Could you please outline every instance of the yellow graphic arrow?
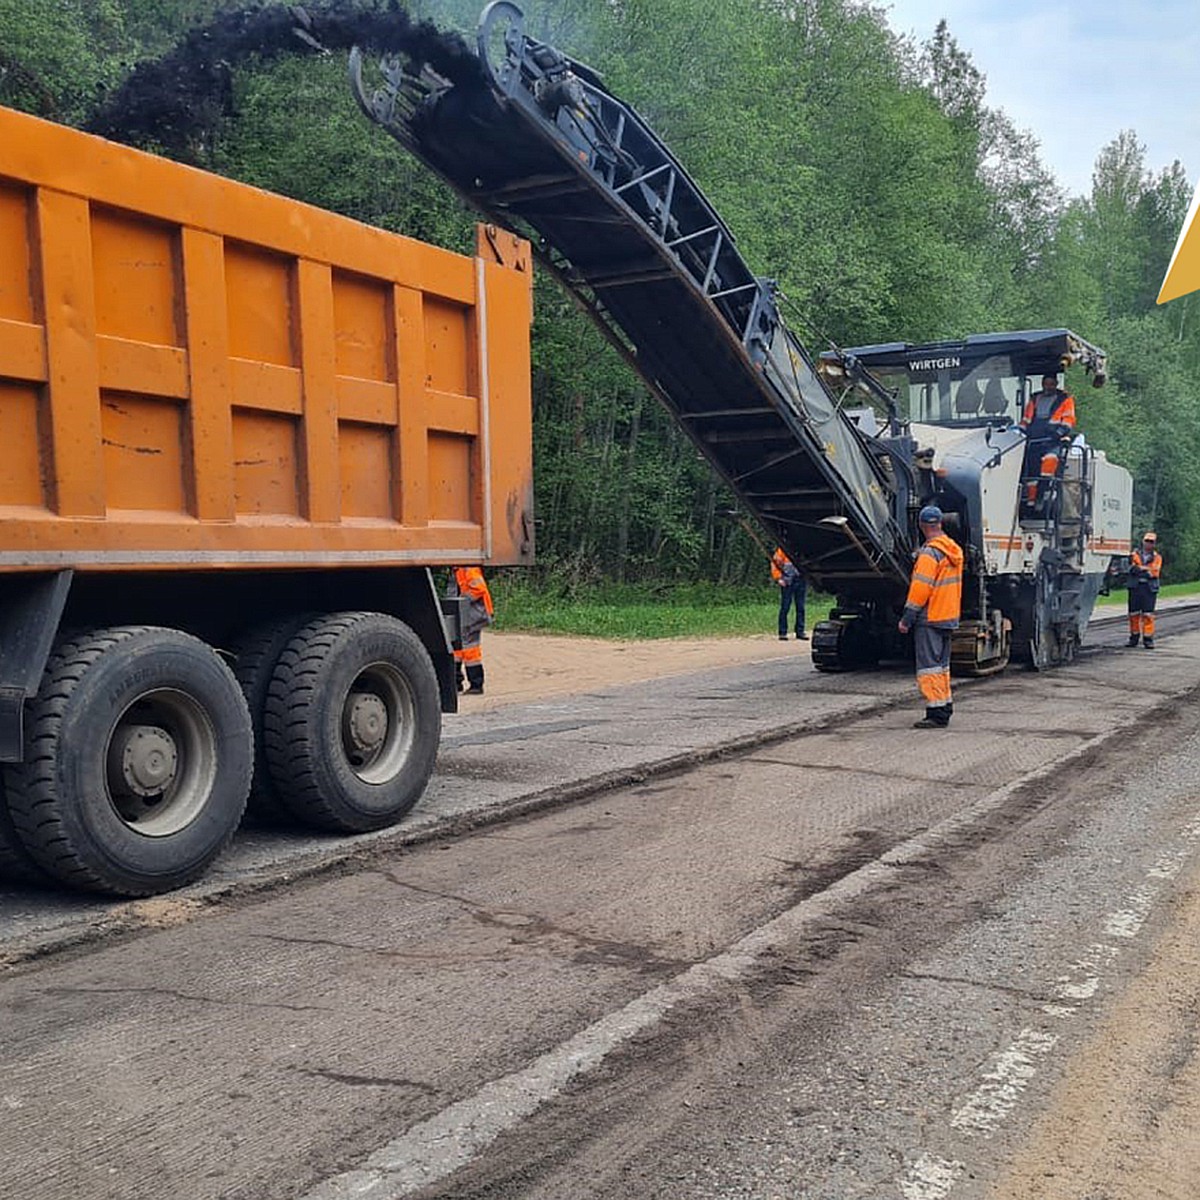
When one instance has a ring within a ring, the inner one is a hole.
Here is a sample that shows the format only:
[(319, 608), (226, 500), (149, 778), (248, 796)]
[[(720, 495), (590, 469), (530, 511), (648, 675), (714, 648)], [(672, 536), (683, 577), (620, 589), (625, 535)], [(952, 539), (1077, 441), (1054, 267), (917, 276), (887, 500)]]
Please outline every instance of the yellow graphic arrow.
[(1200, 289), (1200, 220), (1196, 219), (1200, 207), (1200, 184), (1197, 189), (1157, 299), (1157, 304), (1162, 304)]

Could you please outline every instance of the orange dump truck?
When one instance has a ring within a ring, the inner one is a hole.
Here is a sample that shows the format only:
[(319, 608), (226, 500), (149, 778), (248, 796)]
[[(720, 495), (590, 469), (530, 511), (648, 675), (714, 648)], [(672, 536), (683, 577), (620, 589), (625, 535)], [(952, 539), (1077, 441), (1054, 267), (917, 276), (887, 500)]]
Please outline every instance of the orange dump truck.
[(229, 841), (246, 805), (330, 831), (363, 831), (393, 824), (417, 801), (434, 767), (443, 712), (456, 708), (452, 639), (429, 569), (452, 564), (512, 565), (532, 561), (529, 245), (484, 226), (471, 259), (0, 108), (0, 764), (0, 877), (37, 873), (87, 888), (133, 895), (171, 889), (198, 876)]

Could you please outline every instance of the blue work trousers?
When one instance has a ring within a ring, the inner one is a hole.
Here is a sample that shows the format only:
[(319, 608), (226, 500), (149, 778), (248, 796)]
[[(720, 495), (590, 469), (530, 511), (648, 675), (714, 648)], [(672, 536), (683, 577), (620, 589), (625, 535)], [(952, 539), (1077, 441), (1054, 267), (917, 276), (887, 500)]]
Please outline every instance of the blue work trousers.
[(795, 608), (795, 632), (800, 635), (805, 629), (806, 580), (801, 576), (798, 581), (780, 586), (780, 605), (778, 621), (778, 633), (781, 638), (786, 637), (788, 632), (788, 618), (789, 610), (794, 602)]

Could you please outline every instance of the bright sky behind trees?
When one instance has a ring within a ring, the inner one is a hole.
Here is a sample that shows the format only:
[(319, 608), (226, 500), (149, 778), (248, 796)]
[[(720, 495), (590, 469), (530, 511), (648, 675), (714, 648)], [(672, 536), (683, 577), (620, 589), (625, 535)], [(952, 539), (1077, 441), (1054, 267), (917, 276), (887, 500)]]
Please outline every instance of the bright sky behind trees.
[(1147, 149), (1146, 166), (1157, 172), (1179, 159), (1194, 187), (1200, 175), (1200, 11), (1195, 0), (1146, 0), (1138, 5), (1124, 0), (879, 0), (894, 31), (928, 39), (940, 18), (946, 17), (951, 33), (987, 77), (987, 100), (1040, 139), (1043, 159), (1071, 194), (1088, 195), (1096, 155), (1123, 129), (1133, 129)]

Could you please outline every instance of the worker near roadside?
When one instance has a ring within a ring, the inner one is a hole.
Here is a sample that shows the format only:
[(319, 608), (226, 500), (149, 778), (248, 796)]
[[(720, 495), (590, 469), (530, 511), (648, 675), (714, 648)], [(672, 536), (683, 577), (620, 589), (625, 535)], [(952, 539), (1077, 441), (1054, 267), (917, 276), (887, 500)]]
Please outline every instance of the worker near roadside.
[(806, 578), (781, 549), (777, 547), (771, 559), (771, 576), (780, 590), (780, 605), (778, 619), (778, 640), (788, 640), (788, 618), (790, 606), (795, 605), (795, 637), (800, 640), (809, 640), (805, 630)]
[(927, 505), (919, 512), (918, 519), (925, 542), (916, 556), (905, 607), (898, 624), (900, 633), (912, 631), (914, 636), (917, 686), (925, 702), (925, 717), (915, 723), (915, 729), (947, 728), (953, 712), (950, 673), (951, 644), (954, 629), (958, 627), (961, 610), (963, 551), (943, 529), (943, 512), (935, 505)]
[(1155, 610), (1162, 567), (1162, 557), (1157, 548), (1157, 535), (1153, 532), (1146, 532), (1143, 537), (1141, 547), (1132, 552), (1128, 593), (1129, 631), (1128, 647), (1136, 647), (1140, 639), (1144, 648), (1154, 648), (1155, 622)]
[(1073, 396), (1059, 389), (1057, 373), (1047, 372), (1042, 379), (1042, 390), (1031, 395), (1026, 402), (1019, 425), (1027, 439), (1024, 472), (1026, 480), (1025, 501), (1030, 507), (1038, 503), (1039, 491), (1044, 495), (1048, 486), (1046, 481), (1057, 474), (1075, 431), (1076, 421), (1075, 402)]
[(451, 598), (460, 597), (467, 602), (462, 606), (460, 640), (454, 650), (458, 691), (463, 691), (465, 674), (465, 691), (470, 694), (482, 694), (484, 690), (484, 671), (481, 641), (482, 630), (495, 618), (493, 600), (481, 569), (477, 567), (458, 567), (453, 569), (446, 590), (446, 595)]

